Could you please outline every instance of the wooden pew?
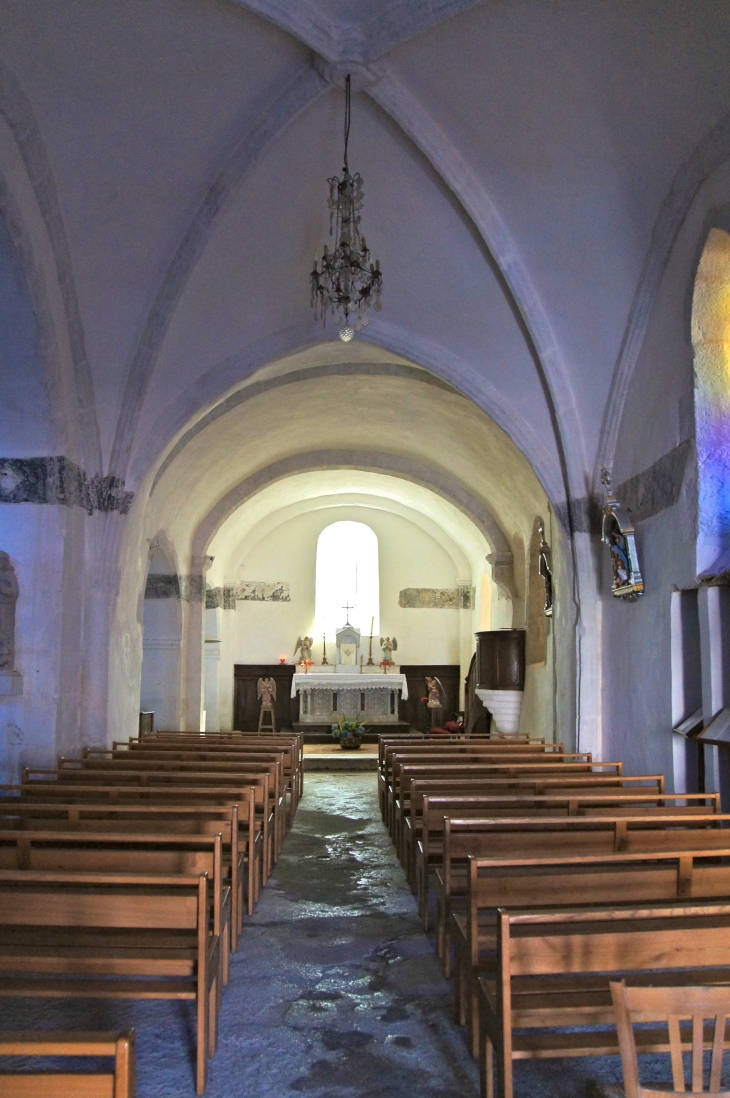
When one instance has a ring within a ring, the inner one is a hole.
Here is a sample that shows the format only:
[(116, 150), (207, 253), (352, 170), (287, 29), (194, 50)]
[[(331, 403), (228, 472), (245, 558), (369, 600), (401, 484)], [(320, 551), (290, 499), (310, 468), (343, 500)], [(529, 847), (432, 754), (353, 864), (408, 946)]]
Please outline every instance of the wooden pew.
[(182, 836), (162, 833), (151, 836), (128, 833), (87, 833), (40, 830), (0, 830), (0, 868), (9, 869), (60, 872), (145, 874), (168, 877), (177, 874), (191, 877), (206, 873), (210, 882), (209, 894), (213, 933), (221, 940), (219, 992), (228, 981), (232, 920), (231, 887), (223, 881), (222, 864), (222, 841), (220, 833), (209, 836)]
[(285, 786), (290, 798), (287, 822), (291, 826), (299, 802), (302, 782), (300, 748), (296, 743), (278, 744), (269, 739), (256, 743), (234, 744), (228, 743), (200, 744), (190, 740), (172, 742), (164, 741), (140, 741), (121, 744), (115, 741), (111, 749), (88, 748), (83, 751), (83, 758), (130, 758), (140, 753), (146, 758), (174, 758), (183, 761), (206, 761), (233, 762), (243, 757), (258, 757), (261, 753), (270, 752), (282, 756)]
[(172, 999), (194, 1001), (197, 1009), (196, 1060), (196, 1091), (201, 1096), (205, 1089), (208, 1058), (216, 1048), (219, 957), (220, 941), (208, 928), (208, 881), (206, 875), (158, 877), (111, 874), (62, 873), (0, 870), (0, 996), (13, 997)]
[(397, 738), (379, 737), (378, 766), (379, 797), (381, 801), (381, 813), (385, 819), (386, 809), (386, 761), (393, 753), (406, 754), (418, 754), (424, 751), (446, 753), (460, 747), (482, 746), (500, 754), (508, 753), (529, 758), (538, 757), (544, 754), (563, 754), (562, 745), (523, 741), (508, 744), (503, 741), (494, 741), (489, 737), (454, 740), (450, 738), (444, 741), (443, 737)]
[(286, 813), (284, 805), (282, 761), (250, 760), (231, 763), (206, 762), (204, 769), (198, 761), (178, 762), (174, 759), (158, 761), (135, 757), (130, 759), (94, 760), (65, 760), (66, 765), (60, 769), (50, 770), (23, 768), (21, 780), (23, 784), (35, 781), (126, 781), (134, 784), (155, 783), (176, 783), (211, 784), (215, 781), (237, 782), (250, 780), (267, 773), (274, 822), (272, 864), (278, 860), (285, 832)]
[[(386, 749), (380, 774), (380, 781), (386, 806), (385, 817), (390, 826), (392, 822), (392, 803), (399, 795), (399, 774), (404, 766), (445, 766), (463, 765), (466, 769), (476, 765), (490, 765), (509, 764), (540, 767), (573, 764), (574, 768), (581, 767), (588, 769), (593, 765), (590, 753), (550, 753), (540, 750), (519, 753), (505, 749), (499, 750), (495, 744), (479, 745), (465, 743), (446, 750), (433, 748), (405, 751), (398, 749)], [(621, 764), (611, 764), (615, 767)]]
[[(452, 912), (462, 908), (467, 890), (467, 873), (469, 857), (497, 859), (667, 851), (720, 848), (730, 843), (730, 816), (713, 813), (702, 815), (679, 810), (662, 817), (654, 815), (607, 815), (596, 818), (586, 816), (557, 819), (533, 816), (495, 819), (477, 818), (457, 819), (443, 816), (441, 809), (438, 813), (443, 824), (443, 839), (438, 860), (433, 859), (437, 908), (437, 952), (442, 959), (445, 975), (450, 975), (450, 952), (448, 948), (448, 936)], [(424, 862), (421, 856), (418, 873), (419, 910), (428, 930), (428, 893)], [(428, 834), (426, 827), (430, 806), (426, 805), (424, 811), (424, 842)]]
[[(528, 769), (522, 774), (496, 774), (488, 768), (474, 767), (468, 775), (460, 775), (458, 769), (449, 779), (449, 774), (435, 773), (427, 767), (421, 768), (403, 767), (401, 778), (404, 792), (395, 803), (395, 817), (394, 840), (402, 864), (411, 867), (415, 852), (407, 847), (415, 835), (415, 819), (413, 811), (413, 786), (419, 781), (434, 781), (433, 793), (505, 793), (511, 790), (537, 796), (552, 793), (568, 796), (573, 792), (578, 793), (582, 790), (589, 790), (595, 795), (614, 796), (618, 791), (629, 792), (635, 789), (644, 793), (664, 793), (664, 775), (642, 775), (622, 776), (592, 773), (563, 774), (550, 768), (550, 773), (536, 774)], [(411, 818), (411, 831), (407, 833), (405, 820)]]
[[(653, 804), (658, 810), (663, 796), (671, 803), (676, 803), (680, 795), (664, 794), (655, 781), (645, 785), (630, 782), (628, 787), (591, 783), (574, 788), (562, 785), (551, 789), (546, 793), (535, 793), (532, 788), (495, 785), (494, 779), (478, 779), (474, 781), (463, 779), (416, 779), (411, 781), (408, 799), (408, 813), (402, 821), (403, 841), (406, 850), (405, 865), (415, 864), (415, 844), (421, 836), (424, 797), (429, 797), (431, 805), (442, 799), (454, 802), (452, 815), (463, 815), (458, 806), (463, 800), (465, 810), (479, 807), (475, 799), (483, 803), (484, 815), (515, 815), (515, 808), (520, 808), (523, 815), (533, 814), (528, 805), (533, 804), (537, 815), (573, 815), (579, 811), (579, 801), (589, 793), (594, 806), (591, 813), (597, 812), (601, 803), (610, 811), (617, 798), (622, 802), (634, 795), (636, 804)], [(697, 811), (704, 811), (707, 805), (719, 803), (715, 794), (681, 795), (681, 800), (702, 805)], [(558, 797), (554, 804), (550, 797)]]
[(103, 1032), (0, 1031), (0, 1057), (26, 1057), (42, 1059), (62, 1057), (82, 1058), (99, 1057), (114, 1059), (113, 1070), (105, 1073), (73, 1072), (0, 1072), (0, 1092), (4, 1098), (136, 1098), (134, 1031), (121, 1033)]
[(42, 802), (36, 799), (0, 798), (0, 829), (108, 832), (158, 835), (161, 831), (179, 835), (221, 835), (223, 843), (223, 865), (230, 875), (232, 899), (231, 950), (235, 952), (245, 909), (250, 916), (258, 899), (261, 878), (262, 832), (256, 825), (254, 791), (249, 788), (247, 800), (227, 805), (119, 805), (84, 803)]
[[(608, 981), (625, 976), (630, 983), (672, 987), (689, 984), (722, 985), (730, 983), (730, 904), (721, 903), (693, 903), (676, 901), (667, 904), (603, 907), (595, 905), (580, 909), (563, 908), (528, 911), (515, 909), (498, 912), (494, 972), (479, 978), (479, 1047), (483, 1098), (514, 1098), (513, 1061), (539, 1058), (616, 1055), (618, 1043)], [(639, 1052), (668, 1052), (667, 1030), (638, 1030), (637, 1043)], [(553, 1032), (557, 1028), (575, 1027), (573, 1032)]]
[(206, 746), (225, 746), (233, 748), (251, 743), (259, 743), (275, 747), (293, 745), (296, 754), (298, 781), (298, 800), (303, 794), (303, 772), (304, 738), (303, 733), (281, 732), (273, 734), (264, 732), (201, 733), (185, 732), (152, 732), (137, 738), (130, 738), (129, 743), (132, 747), (147, 743), (160, 745), (182, 743), (196, 743)]
[(248, 800), (248, 790), (252, 789), (255, 802), (257, 824), (262, 829), (262, 881), (266, 884), (273, 862), (273, 811), (269, 794), (269, 774), (248, 776), (243, 783), (235, 785), (229, 778), (222, 784), (215, 778), (198, 782), (199, 775), (185, 775), (190, 784), (183, 785), (169, 781), (161, 785), (145, 781), (137, 785), (110, 780), (114, 776), (106, 774), (104, 784), (86, 780), (81, 782), (32, 780), (20, 786), (0, 785), (0, 802), (4, 796), (18, 796), (42, 801), (52, 799), (79, 802), (106, 802), (114, 804), (203, 805), (228, 805)]
[(468, 1025), (472, 1050), (476, 1056), (478, 1049), (477, 1002), (478, 977), (494, 971), (498, 910), (561, 905), (576, 907), (583, 903), (611, 905), (619, 898), (621, 903), (651, 904), (693, 899), (730, 899), (730, 864), (721, 864), (721, 859), (730, 857), (730, 836), (725, 847), (697, 850), (546, 858), (502, 859), (469, 858), (465, 915), (452, 914), (451, 938), (454, 949), (456, 980), (455, 995), (457, 1020)]
[(391, 777), (386, 788), (388, 826), (394, 838), (398, 835), (399, 818), (407, 811), (408, 783), (417, 778), (472, 779), (505, 776), (539, 775), (604, 774), (608, 776), (621, 776), (622, 765), (618, 763), (567, 762), (558, 756), (533, 756), (528, 760), (493, 754), (489, 756), (472, 755), (461, 758), (449, 755), (438, 759), (427, 756), (393, 756)]

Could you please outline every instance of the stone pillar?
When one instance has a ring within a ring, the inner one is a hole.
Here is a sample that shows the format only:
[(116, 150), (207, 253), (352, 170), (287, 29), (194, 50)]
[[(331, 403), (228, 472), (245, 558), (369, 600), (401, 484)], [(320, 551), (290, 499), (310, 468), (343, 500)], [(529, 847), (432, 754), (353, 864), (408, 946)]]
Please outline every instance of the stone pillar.
[(204, 692), (205, 730), (209, 732), (220, 732), (220, 694), (221, 640), (206, 639), (204, 651)]
[(202, 728), (204, 665), (204, 629), (205, 595), (206, 590), (205, 575), (213, 562), (213, 558), (206, 555), (191, 558), (191, 568), (187, 583), (187, 610), (184, 634), (185, 639), (184, 720), (185, 730), (199, 732)]

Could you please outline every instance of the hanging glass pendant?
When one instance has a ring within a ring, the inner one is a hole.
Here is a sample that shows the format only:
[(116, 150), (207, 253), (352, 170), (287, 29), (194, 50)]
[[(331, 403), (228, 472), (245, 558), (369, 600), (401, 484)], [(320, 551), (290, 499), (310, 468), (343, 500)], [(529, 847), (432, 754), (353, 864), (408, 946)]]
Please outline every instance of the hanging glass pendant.
[(312, 304), (316, 319), (326, 323), (328, 314), (332, 315), (339, 328), (339, 338), (345, 342), (352, 340), (355, 334), (369, 323), (368, 313), (371, 306), (376, 312), (381, 310), (382, 276), (378, 259), (372, 262), (364, 237), (360, 233), (360, 213), (363, 203), (363, 180), (359, 174), (351, 175), (349, 171), (348, 154), (351, 90), (349, 74), (346, 78), (346, 100), (344, 138), (344, 163), (342, 177), (329, 178), (330, 235), (335, 237), (335, 248), (330, 252), (326, 244), (321, 260), (316, 257), (310, 277)]

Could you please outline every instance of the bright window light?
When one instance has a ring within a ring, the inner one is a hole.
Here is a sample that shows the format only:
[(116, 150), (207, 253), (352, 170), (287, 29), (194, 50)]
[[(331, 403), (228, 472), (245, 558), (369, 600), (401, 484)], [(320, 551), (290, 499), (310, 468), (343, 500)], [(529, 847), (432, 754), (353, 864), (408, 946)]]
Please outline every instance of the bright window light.
[(339, 521), (323, 529), (317, 543), (316, 568), (315, 634), (318, 639), (323, 633), (333, 642), (335, 633), (346, 621), (346, 604), (350, 606), (349, 621), (365, 635), (369, 635), (373, 618), (373, 634), (379, 634), (379, 578), (378, 539), (373, 530), (365, 524), (352, 521)]

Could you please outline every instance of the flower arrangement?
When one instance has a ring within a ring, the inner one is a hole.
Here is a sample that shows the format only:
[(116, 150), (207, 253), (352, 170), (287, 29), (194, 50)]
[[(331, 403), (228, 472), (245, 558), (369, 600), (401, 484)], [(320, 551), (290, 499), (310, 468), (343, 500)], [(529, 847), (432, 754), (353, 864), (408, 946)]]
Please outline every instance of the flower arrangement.
[(366, 730), (364, 724), (362, 724), (358, 718), (348, 719), (338, 715), (338, 722), (331, 725), (332, 733), (332, 738), (339, 743), (341, 748), (346, 749), (356, 749), (360, 747)]

